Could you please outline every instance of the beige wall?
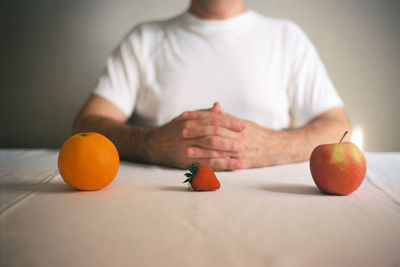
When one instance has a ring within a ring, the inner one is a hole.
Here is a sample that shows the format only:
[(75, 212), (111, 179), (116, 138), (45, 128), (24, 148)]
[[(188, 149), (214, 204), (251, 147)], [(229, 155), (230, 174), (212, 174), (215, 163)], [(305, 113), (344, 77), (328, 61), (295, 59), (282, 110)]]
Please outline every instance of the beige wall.
[[(98, 76), (102, 71), (107, 56), (131, 27), (139, 21), (169, 17), (184, 10), (189, 1), (181, 0), (157, 1), (153, 0), (129, 0), (44, 1), (17, 1), (7, 0), (0, 3), (2, 31), (0, 73), (1, 134), (0, 147), (58, 147), (71, 133), (71, 126), (74, 118), (95, 84)], [(400, 96), (400, 0), (305, 0), (301, 1), (287, 0), (247, 0), (247, 6), (266, 15), (291, 19), (299, 24), (313, 41), (326, 65), (332, 79), (344, 101), (353, 125), (362, 127), (364, 134), (364, 148), (368, 151), (400, 151), (400, 109), (398, 103)]]

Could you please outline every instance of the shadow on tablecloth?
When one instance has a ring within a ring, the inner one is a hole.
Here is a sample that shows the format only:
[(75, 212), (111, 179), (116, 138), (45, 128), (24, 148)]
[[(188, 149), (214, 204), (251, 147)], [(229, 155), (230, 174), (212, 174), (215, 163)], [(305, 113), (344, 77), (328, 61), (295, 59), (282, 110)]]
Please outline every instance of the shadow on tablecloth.
[(74, 189), (69, 186), (65, 183), (2, 183), (1, 186), (2, 190), (13, 191), (27, 192), (38, 193), (68, 193), (74, 192), (78, 191)]
[(317, 187), (312, 185), (298, 184), (266, 184), (259, 187), (261, 188), (261, 189), (273, 192), (279, 193), (283, 193), (301, 195), (319, 195), (321, 196), (322, 194)]

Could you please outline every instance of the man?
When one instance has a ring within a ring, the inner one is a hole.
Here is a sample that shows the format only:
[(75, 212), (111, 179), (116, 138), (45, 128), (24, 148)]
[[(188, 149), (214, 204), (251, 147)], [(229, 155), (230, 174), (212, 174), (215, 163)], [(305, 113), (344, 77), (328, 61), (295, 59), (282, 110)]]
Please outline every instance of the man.
[[(337, 94), (315, 49), (302, 31), (295, 24), (288, 21), (268, 18), (245, 8), (241, 0), (192, 0), (188, 12), (166, 21), (146, 23), (137, 26), (107, 62), (107, 69), (101, 78), (97, 87), (79, 115), (74, 125), (74, 132), (97, 131), (109, 137), (115, 144), (122, 158), (134, 161), (184, 168), (193, 162), (203, 163), (216, 170), (231, 170), (266, 166), (307, 160), (313, 148), (319, 144), (336, 141), (350, 126), (340, 98)], [(133, 113), (133, 125), (126, 122)], [(298, 128), (286, 130), (295, 123)]]

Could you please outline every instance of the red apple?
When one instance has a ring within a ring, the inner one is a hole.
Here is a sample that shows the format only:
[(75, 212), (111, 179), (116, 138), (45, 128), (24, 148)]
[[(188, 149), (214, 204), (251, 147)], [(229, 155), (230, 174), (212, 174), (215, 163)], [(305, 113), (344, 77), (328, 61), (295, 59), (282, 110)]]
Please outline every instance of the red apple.
[(325, 144), (317, 146), (313, 151), (310, 158), (310, 168), (312, 176), (316, 185), (322, 192), (330, 194), (341, 195), (348, 195), (357, 189), (363, 182), (366, 172), (366, 161), (364, 155), (357, 146), (350, 142), (341, 142), (347, 133), (347, 130), (338, 144)]

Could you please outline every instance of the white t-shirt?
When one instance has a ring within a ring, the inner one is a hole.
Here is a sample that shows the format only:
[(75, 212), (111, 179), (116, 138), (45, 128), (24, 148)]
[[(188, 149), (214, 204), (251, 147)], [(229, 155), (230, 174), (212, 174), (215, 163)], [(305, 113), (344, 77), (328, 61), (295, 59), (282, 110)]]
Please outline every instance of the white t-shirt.
[(147, 127), (153, 127), (165, 124), (184, 111), (208, 108), (217, 100), (225, 111), (242, 119), (251, 120), (267, 128), (278, 130), (293, 126), (293, 119), (299, 127), (317, 115), (329, 109), (343, 104), (328, 76), (326, 70), (313, 45), (299, 27), (291, 21), (269, 18), (250, 10), (235, 17), (224, 20), (207, 20), (201, 19), (188, 12), (168, 20), (141, 24), (136, 27), (107, 61), (107, 67), (93, 93), (102, 96), (117, 106), (128, 116), (132, 116), (135, 124)]

